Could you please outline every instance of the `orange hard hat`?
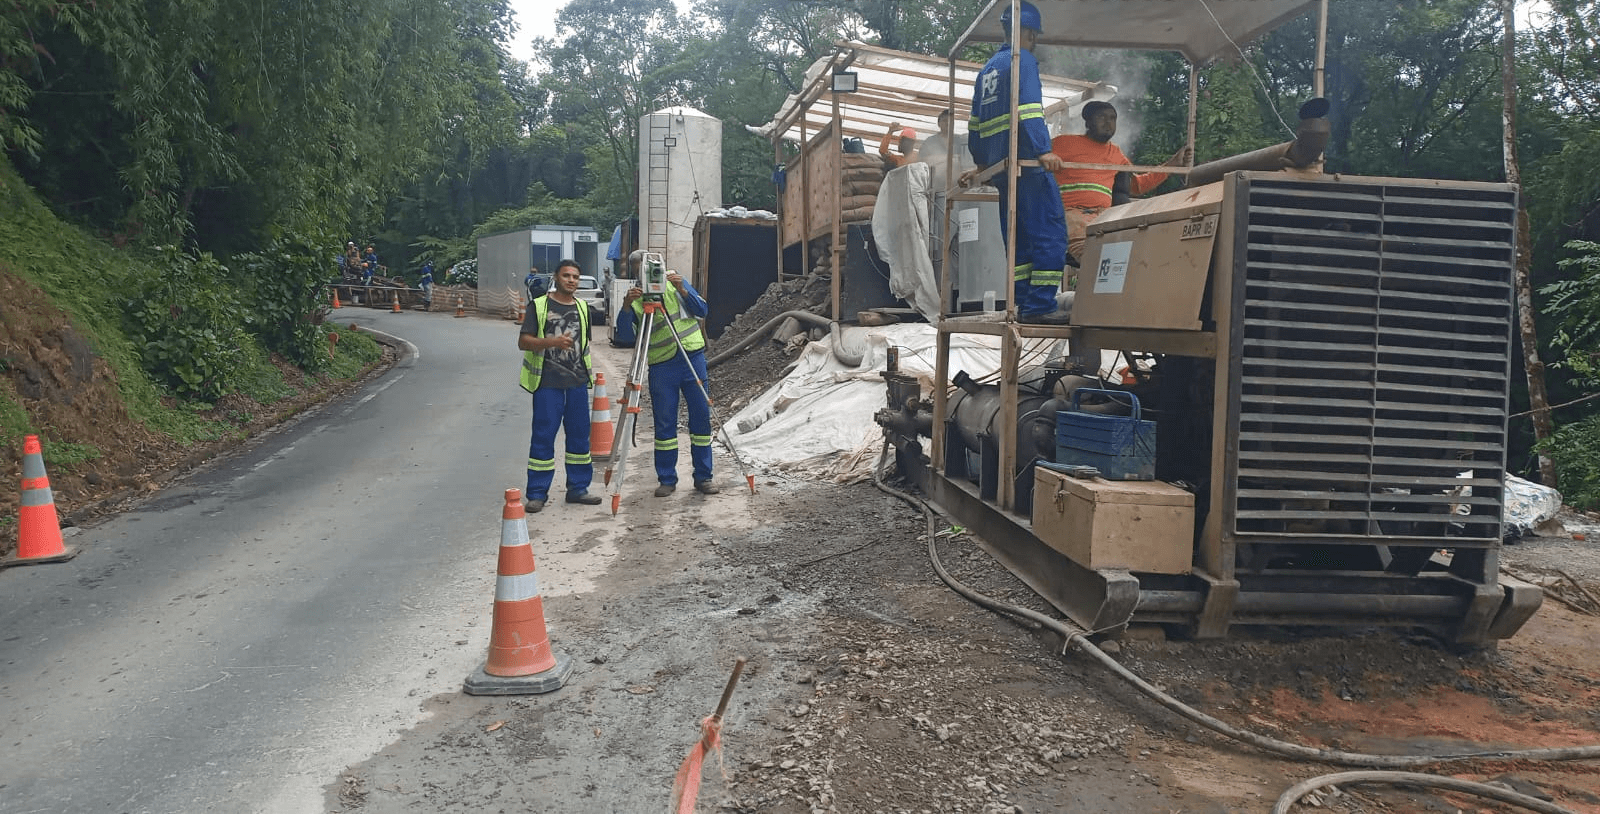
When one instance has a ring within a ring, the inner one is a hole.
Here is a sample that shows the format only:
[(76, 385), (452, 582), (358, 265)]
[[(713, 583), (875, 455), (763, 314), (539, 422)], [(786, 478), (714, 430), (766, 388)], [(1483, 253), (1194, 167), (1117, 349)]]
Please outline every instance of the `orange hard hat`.
[(900, 136), (903, 138), (911, 138), (915, 139), (917, 135), (914, 129), (907, 127), (902, 129)]

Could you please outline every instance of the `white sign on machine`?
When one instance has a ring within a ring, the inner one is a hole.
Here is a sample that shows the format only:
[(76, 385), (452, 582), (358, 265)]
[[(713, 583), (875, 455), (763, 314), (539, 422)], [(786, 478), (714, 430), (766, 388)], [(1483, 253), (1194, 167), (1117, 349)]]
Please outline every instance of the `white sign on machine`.
[(959, 243), (965, 243), (975, 242), (980, 239), (979, 230), (979, 209), (975, 208), (962, 210), (958, 213)]
[(1101, 249), (1099, 263), (1095, 271), (1093, 291), (1096, 294), (1118, 294), (1123, 293), (1133, 242), (1106, 243)]

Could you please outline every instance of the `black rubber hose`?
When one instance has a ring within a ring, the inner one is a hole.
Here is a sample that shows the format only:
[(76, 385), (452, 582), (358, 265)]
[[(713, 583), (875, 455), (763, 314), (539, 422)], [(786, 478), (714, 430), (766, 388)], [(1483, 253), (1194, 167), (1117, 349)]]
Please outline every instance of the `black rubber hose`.
[(936, 546), (934, 510), (923, 500), (883, 484), (881, 468), (874, 470), (874, 483), (880, 489), (923, 511), (927, 519), (928, 553), (936, 574), (955, 591), (976, 604), (1057, 632), (1069, 646), (1077, 647), (1150, 698), (1177, 714), (1213, 731), (1272, 753), (1304, 760), (1344, 765), (1397, 769), (1481, 759), (1550, 761), (1600, 759), (1600, 745), (1546, 749), (1484, 751), (1439, 755), (1378, 755), (1317, 748), (1286, 742), (1235, 727), (1187, 705), (1140, 678), (1089, 641), (1082, 629), (1032, 610), (1002, 602), (974, 591), (949, 574), (938, 557)]
[(1545, 814), (1577, 814), (1570, 809), (1507, 789), (1487, 784), (1434, 775), (1391, 771), (1356, 771), (1319, 776), (1299, 783), (1283, 793), (1272, 810), (1272, 814), (1288, 814), (1295, 803), (1314, 790), (1335, 785), (1378, 784), (1411, 785), (1431, 787), (1493, 799)]
[(707, 367), (713, 367), (733, 357), (758, 341), (764, 338), (785, 319), (793, 318), (832, 329), (834, 323), (827, 318), (807, 311), (790, 310), (776, 316), (731, 347), (706, 360)]

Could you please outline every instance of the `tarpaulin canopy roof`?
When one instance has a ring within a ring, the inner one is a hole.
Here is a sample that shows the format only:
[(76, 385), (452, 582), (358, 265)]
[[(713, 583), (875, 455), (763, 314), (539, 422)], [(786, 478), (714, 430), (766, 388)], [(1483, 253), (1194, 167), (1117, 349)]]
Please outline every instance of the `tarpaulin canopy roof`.
[[(1180, 51), (1192, 64), (1205, 65), (1315, 7), (1317, 0), (1029, 0), (1041, 11), (1042, 23), (1041, 45)], [(952, 54), (973, 42), (1004, 42), (1007, 36), (1000, 19), (1013, 0), (992, 0), (957, 41)]]
[[(831, 73), (846, 70), (858, 74), (858, 91), (838, 94), (843, 135), (861, 137), (875, 143), (895, 121), (915, 129), (920, 139), (937, 132), (936, 115), (949, 106), (950, 61), (946, 58), (902, 52), (854, 42), (837, 43), (834, 54), (816, 61), (807, 71), (801, 93), (789, 96), (768, 124), (748, 129), (772, 139), (801, 140), (801, 122), (808, 139), (832, 122)], [(1043, 96), (1048, 112), (1082, 103), (1090, 98), (1109, 99), (1115, 95), (1115, 87), (1054, 76), (1041, 76)], [(959, 61), (955, 65), (955, 131), (964, 133), (975, 76), (982, 68), (981, 64)]]

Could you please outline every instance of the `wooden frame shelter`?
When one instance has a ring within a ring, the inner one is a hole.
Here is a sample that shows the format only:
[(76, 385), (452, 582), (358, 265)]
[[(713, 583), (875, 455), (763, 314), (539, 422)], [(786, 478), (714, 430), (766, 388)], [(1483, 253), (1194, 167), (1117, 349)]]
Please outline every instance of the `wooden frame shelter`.
[[(887, 49), (857, 42), (839, 42), (831, 55), (818, 60), (808, 69), (801, 93), (789, 96), (768, 124), (754, 129), (774, 143), (774, 163), (783, 166), (788, 180), (780, 199), (779, 269), (783, 268), (783, 251), (799, 243), (803, 269), (810, 270), (809, 240), (831, 235), (835, 271), (842, 267), (843, 138), (858, 137), (872, 154), (890, 124), (898, 122), (923, 134), (937, 133), (937, 115), (946, 110), (953, 112), (953, 137), (965, 134), (973, 81), (983, 65)], [(1115, 90), (1092, 83), (1053, 76), (1040, 77), (1048, 98), (1057, 100), (1047, 114), (1100, 95), (1109, 96)], [(833, 92), (832, 76), (845, 72), (856, 73), (856, 92)], [(841, 273), (832, 275), (832, 319), (841, 319)], [(798, 146), (798, 155), (786, 160), (784, 143)]]

